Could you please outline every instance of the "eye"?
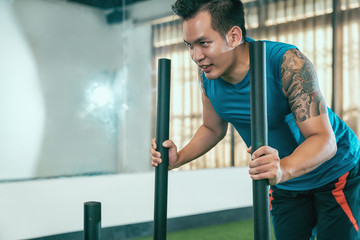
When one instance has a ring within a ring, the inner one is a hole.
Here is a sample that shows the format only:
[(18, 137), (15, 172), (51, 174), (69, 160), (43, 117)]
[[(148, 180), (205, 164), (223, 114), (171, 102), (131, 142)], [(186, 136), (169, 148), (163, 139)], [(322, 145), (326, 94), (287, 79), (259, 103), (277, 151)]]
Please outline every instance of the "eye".
[(204, 41), (203, 41), (199, 43), (201, 44), (200, 45), (204, 47), (208, 46), (209, 43)]
[(192, 48), (192, 44), (191, 44), (187, 42), (184, 43), (188, 46), (186, 47)]

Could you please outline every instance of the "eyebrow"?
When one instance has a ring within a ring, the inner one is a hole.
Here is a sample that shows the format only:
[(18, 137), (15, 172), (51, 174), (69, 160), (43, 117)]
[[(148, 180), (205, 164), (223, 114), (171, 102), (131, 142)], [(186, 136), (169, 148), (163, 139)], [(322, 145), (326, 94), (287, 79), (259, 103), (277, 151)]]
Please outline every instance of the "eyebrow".
[[(201, 37), (197, 38), (194, 42), (194, 43), (198, 43), (206, 40), (206, 38), (204, 37)], [(190, 43), (184, 39), (184, 42), (187, 44), (192, 44)]]

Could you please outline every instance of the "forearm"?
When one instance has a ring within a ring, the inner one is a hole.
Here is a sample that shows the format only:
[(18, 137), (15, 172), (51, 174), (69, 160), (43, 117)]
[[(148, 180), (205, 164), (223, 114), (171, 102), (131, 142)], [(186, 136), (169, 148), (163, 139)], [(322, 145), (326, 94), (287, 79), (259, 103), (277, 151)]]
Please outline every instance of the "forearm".
[(226, 130), (221, 133), (219, 133), (215, 132), (208, 128), (204, 125), (202, 125), (195, 134), (187, 145), (178, 152), (179, 159), (178, 160), (175, 167), (180, 167), (180, 166), (189, 162), (201, 156), (207, 152), (211, 149), (221, 140), (222, 140), (226, 133)]
[(337, 149), (335, 137), (332, 135), (327, 136), (321, 135), (314, 135), (309, 137), (301, 144), (296, 148), (292, 154), (280, 160), (280, 165), (283, 171), (283, 175), (281, 181), (282, 182), (301, 176), (315, 169), (335, 155)]

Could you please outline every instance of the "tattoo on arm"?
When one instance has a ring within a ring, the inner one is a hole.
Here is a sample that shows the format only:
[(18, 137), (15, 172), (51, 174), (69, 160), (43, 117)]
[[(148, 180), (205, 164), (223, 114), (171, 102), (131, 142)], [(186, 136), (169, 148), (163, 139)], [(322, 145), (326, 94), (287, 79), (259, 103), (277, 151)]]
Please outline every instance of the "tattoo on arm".
[(302, 122), (310, 118), (315, 117), (327, 112), (326, 105), (318, 84), (317, 74), (313, 65), (301, 52), (295, 49), (292, 49), (287, 51), (284, 55), (281, 66), (281, 75), (283, 84), (283, 88), (288, 99), (289, 105), (296, 121)]

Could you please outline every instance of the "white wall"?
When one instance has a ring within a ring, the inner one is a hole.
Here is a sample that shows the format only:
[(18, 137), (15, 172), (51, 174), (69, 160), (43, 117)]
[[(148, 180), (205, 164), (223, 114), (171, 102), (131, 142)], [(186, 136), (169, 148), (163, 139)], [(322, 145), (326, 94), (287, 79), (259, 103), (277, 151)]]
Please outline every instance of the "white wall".
[[(116, 226), (134, 223), (153, 221), (154, 191), (154, 173), (136, 174), (135, 173), (93, 177), (81, 177), (21, 182), (5, 183), (0, 184), (0, 211), (1, 215), (0, 222), (0, 239), (5, 240), (25, 239), (77, 231), (81, 231), (83, 227), (83, 203), (87, 201), (100, 201), (102, 205), (102, 227)], [(251, 181), (248, 175), (247, 168), (231, 168), (227, 169), (219, 169), (178, 172), (169, 172), (168, 218), (190, 215), (248, 206), (252, 205)]]
[(1, 113), (0, 128), (0, 179), (7, 178), (21, 178), (33, 176), (40, 153), (45, 119), (45, 107), (40, 85), (37, 66), (29, 44), (24, 38), (24, 34), (20, 31), (18, 22), (11, 10), (11, 6), (8, 1), (0, 1), (0, 50), (1, 54), (0, 59), (0, 109)]

